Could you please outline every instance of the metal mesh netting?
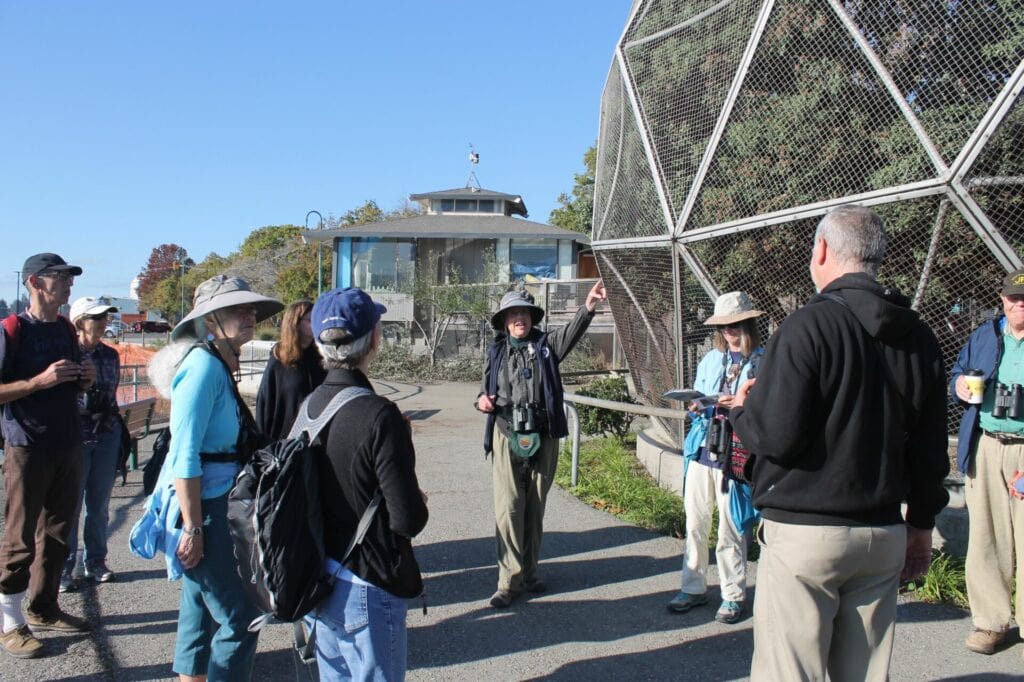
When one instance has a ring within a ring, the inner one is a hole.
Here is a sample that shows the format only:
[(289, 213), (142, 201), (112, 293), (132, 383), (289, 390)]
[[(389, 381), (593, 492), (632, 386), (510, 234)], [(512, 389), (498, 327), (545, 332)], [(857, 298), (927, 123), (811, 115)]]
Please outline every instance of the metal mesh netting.
[(707, 145), (740, 61), (755, 18), (759, 0), (741, 0), (722, 7), (702, 21), (648, 37), (634, 36), (634, 40), (623, 45), (627, 64), (654, 141), (662, 176), (668, 188), (673, 217), (677, 218)]
[(595, 211), (601, 210), (594, 222), (595, 234), (606, 240), (627, 237), (667, 235), (668, 231), (654, 181), (636, 119), (621, 87), (608, 87), (605, 94), (605, 112), (609, 119), (608, 131), (616, 133), (615, 137), (603, 137), (604, 141), (599, 148), (600, 165), (612, 169), (598, 177), (606, 197), (600, 202), (595, 201)]
[[(1024, 6), (1017, 0), (987, 0), (983, 2), (872, 0), (683, 1), (639, 0), (635, 6), (604, 91), (595, 196), (594, 247), (609, 292), (615, 321), (640, 399), (661, 406), (663, 390), (692, 382), (696, 364), (709, 347), (709, 332), (703, 325), (719, 292), (747, 290), (757, 307), (768, 311), (762, 332), (769, 334), (813, 292), (808, 267), (814, 229), (826, 210), (845, 203), (869, 204), (884, 220), (891, 239), (878, 279), (901, 290), (937, 333), (948, 368), (971, 331), (999, 311), (998, 285), (1006, 271), (1021, 265), (1024, 238)], [(666, 196), (672, 217), (668, 220), (657, 197)], [(664, 244), (654, 247), (650, 239), (664, 234)]]
[(1024, 57), (1024, 43), (1020, 38), (1024, 25), (1024, 15), (1018, 2), (919, 0), (912, 2), (879, 2), (875, 0), (847, 0), (844, 4), (846, 11), (872, 46), (904, 97), (910, 104), (947, 163), (952, 163), (1005, 81)]
[(825, 2), (809, 1), (777, 3), (742, 86), (734, 108), (688, 224), (696, 228), (819, 201), (925, 179), (937, 173), (906, 120), (838, 18)]
[[(634, 381), (637, 397), (647, 404), (665, 407), (669, 404), (661, 397), (664, 392), (674, 387), (677, 373), (674, 337), (677, 327), (675, 319), (675, 297), (673, 291), (673, 251), (667, 246), (658, 248), (632, 249), (602, 251), (599, 255), (599, 264), (620, 340)], [(679, 435), (678, 427), (667, 423), (666, 428)], [(632, 369), (640, 367), (645, 368), (641, 373)]]

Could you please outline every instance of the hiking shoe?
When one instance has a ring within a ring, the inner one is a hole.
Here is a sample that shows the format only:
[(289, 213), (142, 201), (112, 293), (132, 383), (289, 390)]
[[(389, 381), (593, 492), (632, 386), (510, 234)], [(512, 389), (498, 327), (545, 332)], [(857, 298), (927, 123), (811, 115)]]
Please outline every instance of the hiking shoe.
[(90, 625), (86, 620), (63, 612), (58, 607), (51, 612), (47, 614), (37, 614), (30, 612), (26, 612), (25, 617), (28, 626), (34, 631), (86, 632), (90, 630)]
[(100, 564), (93, 567), (85, 567), (84, 576), (96, 581), (96, 582), (103, 583), (109, 582), (115, 579), (115, 574), (107, 568), (105, 564)]
[(1006, 632), (998, 632), (977, 628), (967, 638), (965, 644), (967, 649), (973, 652), (988, 655), (993, 654), (998, 646), (1005, 640)]
[(744, 612), (743, 601), (738, 601), (724, 600), (716, 614), (715, 619), (718, 622), (728, 624), (734, 624), (738, 622), (742, 619)]
[(548, 591), (549, 587), (545, 581), (538, 579), (531, 582), (523, 582), (523, 588), (524, 590), (531, 593), (544, 593)]
[(10, 655), (19, 658), (33, 658), (39, 656), (43, 649), (43, 645), (33, 634), (27, 625), (22, 625), (6, 633), (0, 634), (0, 646)]
[(493, 608), (500, 609), (507, 608), (511, 605), (513, 598), (512, 592), (505, 590), (497, 590), (492, 596), (489, 601), (489, 605)]
[(706, 594), (694, 594), (686, 593), (681, 591), (674, 597), (670, 601), (667, 605), (668, 610), (678, 613), (683, 613), (688, 611), (695, 607), (707, 604), (707, 598)]

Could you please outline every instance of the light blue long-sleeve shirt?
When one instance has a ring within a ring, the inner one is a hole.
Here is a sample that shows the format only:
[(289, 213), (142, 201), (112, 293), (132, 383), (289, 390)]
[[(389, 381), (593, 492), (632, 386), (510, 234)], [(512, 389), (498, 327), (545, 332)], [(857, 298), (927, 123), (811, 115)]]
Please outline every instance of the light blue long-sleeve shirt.
[(172, 435), (168, 458), (173, 477), (185, 479), (201, 477), (201, 499), (217, 498), (229, 491), (240, 468), (237, 463), (213, 462), (202, 464), (199, 453), (225, 453), (234, 452), (239, 432), (239, 413), (231, 378), (221, 361), (202, 348), (196, 348), (185, 357), (172, 381), (170, 427)]

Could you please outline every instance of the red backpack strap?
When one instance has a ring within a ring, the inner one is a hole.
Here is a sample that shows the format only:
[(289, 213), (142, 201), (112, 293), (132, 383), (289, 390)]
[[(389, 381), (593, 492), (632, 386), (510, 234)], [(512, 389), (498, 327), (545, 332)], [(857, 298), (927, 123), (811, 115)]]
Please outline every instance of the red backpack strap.
[(3, 329), (8, 338), (8, 346), (12, 349), (17, 347), (20, 329), (20, 319), (17, 314), (12, 313), (3, 319)]

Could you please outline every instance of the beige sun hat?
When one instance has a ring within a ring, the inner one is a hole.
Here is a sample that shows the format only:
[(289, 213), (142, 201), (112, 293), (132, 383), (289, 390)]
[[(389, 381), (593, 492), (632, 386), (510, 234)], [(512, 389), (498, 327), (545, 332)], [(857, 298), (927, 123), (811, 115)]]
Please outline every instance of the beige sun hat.
[(717, 326), (735, 324), (744, 320), (758, 317), (766, 313), (755, 309), (748, 295), (740, 290), (720, 295), (716, 300), (713, 315), (704, 322), (704, 326)]
[(217, 275), (201, 283), (195, 290), (192, 311), (177, 324), (170, 335), (173, 341), (189, 336), (198, 338), (201, 332), (198, 328), (203, 317), (218, 310), (240, 305), (251, 305), (255, 307), (257, 323), (283, 310), (284, 305), (281, 301), (252, 292), (248, 283), (239, 277)]

